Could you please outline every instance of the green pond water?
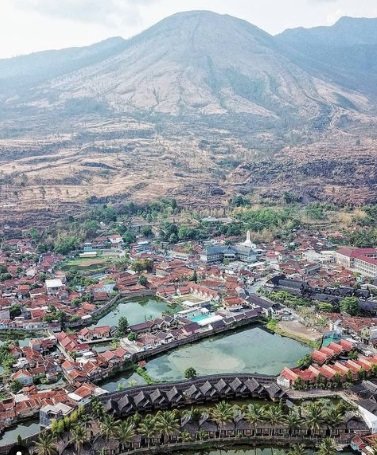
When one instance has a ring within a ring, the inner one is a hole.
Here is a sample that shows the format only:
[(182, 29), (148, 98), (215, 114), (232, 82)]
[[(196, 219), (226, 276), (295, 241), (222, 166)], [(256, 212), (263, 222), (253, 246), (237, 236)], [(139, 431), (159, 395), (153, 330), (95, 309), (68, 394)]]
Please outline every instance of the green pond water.
[(98, 385), (102, 388), (110, 392), (113, 392), (121, 390), (120, 387), (125, 388), (132, 387), (138, 385), (145, 385), (146, 383), (144, 379), (136, 373), (132, 372), (126, 372), (120, 375), (118, 375), (112, 379), (110, 379), (103, 383)]
[(16, 442), (18, 435), (24, 438), (37, 434), (40, 430), (39, 422), (35, 419), (32, 419), (29, 421), (21, 423), (16, 426), (11, 428), (3, 433), (0, 437), (0, 446), (7, 445)]
[(100, 319), (94, 326), (101, 326), (105, 325), (114, 326), (118, 324), (120, 317), (124, 316), (127, 318), (130, 325), (140, 323), (150, 319), (154, 319), (159, 317), (171, 307), (164, 301), (151, 298), (152, 299), (144, 299), (125, 301), (119, 303), (111, 312)]
[(194, 367), (199, 375), (204, 375), (220, 373), (246, 372), (250, 373), (254, 372), (273, 375), (277, 374), (286, 366), (295, 366), (298, 360), (311, 351), (308, 347), (296, 341), (273, 334), (259, 326), (201, 341), (196, 344), (188, 345), (154, 359), (147, 363), (146, 369), (152, 377), (162, 381), (176, 380), (184, 377), (184, 371), (189, 367)]
[[(256, 372), (264, 374), (277, 374), (286, 366), (295, 366), (298, 360), (311, 351), (308, 347), (296, 341), (273, 334), (265, 330), (260, 326), (253, 326), (244, 330), (219, 336), (182, 347), (150, 360), (145, 367), (152, 378), (162, 382), (183, 379), (185, 370), (189, 367), (194, 367), (199, 375), (205, 375), (221, 373), (245, 372), (249, 373)], [(101, 387), (112, 391), (116, 390), (119, 383), (126, 384), (131, 380), (138, 380), (134, 373), (131, 379), (130, 374), (103, 383)]]

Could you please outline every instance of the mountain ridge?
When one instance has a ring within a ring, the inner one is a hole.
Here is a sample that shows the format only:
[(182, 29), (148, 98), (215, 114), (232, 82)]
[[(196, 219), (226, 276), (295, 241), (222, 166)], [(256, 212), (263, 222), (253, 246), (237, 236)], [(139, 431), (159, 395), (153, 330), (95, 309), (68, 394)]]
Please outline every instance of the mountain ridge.
[[(332, 46), (328, 58), (324, 46), (320, 45), (323, 29), (317, 30), (312, 42), (302, 36), (308, 33), (300, 29), (283, 36), (273, 36), (243, 20), (206, 11), (177, 13), (129, 40), (115, 38), (90, 46), (0, 62), (0, 157), (1, 163), (0, 185), (5, 205), (16, 211), (36, 199), (40, 205), (55, 211), (61, 203), (82, 204), (94, 198), (104, 201), (127, 199), (138, 201), (169, 195), (194, 206), (223, 206), (234, 193), (254, 194), (261, 198), (279, 198), (285, 190), (301, 195), (305, 200), (327, 200), (345, 203), (349, 201), (372, 201), (377, 193), (377, 175), (370, 170), (377, 166), (377, 108), (374, 60), (364, 69), (375, 48), (370, 31), (366, 38), (373, 44), (349, 44), (344, 54), (344, 47)], [(324, 34), (344, 33), (344, 28), (356, 26), (353, 20), (344, 20)]]

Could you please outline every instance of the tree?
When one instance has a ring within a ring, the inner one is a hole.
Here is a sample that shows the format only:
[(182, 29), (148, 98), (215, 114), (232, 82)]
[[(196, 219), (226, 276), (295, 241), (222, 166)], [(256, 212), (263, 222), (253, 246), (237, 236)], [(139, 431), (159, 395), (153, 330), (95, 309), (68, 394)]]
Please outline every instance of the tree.
[(179, 432), (180, 428), (180, 424), (175, 411), (162, 411), (164, 412), (159, 411), (156, 416), (156, 429), (161, 432), (164, 438), (165, 442), (168, 442), (173, 435)]
[(337, 451), (336, 448), (336, 446), (334, 440), (330, 438), (325, 438), (321, 443), (319, 446), (318, 455), (335, 455)]
[(125, 245), (127, 246), (131, 245), (131, 244), (136, 242), (136, 237), (132, 232), (128, 231), (126, 232), (125, 232), (122, 238)]
[(105, 414), (105, 410), (103, 405), (101, 401), (97, 398), (99, 397), (94, 397), (91, 401), (91, 413), (94, 419), (102, 420)]
[(137, 339), (137, 334), (135, 332), (131, 332), (127, 335), (129, 336), (127, 337), (129, 341), (136, 341)]
[(10, 384), (10, 390), (14, 393), (16, 394), (17, 393), (23, 388), (23, 385), (17, 380), (12, 380)]
[(114, 436), (116, 437), (119, 430), (119, 426), (112, 416), (105, 414), (101, 422), (100, 423), (100, 430), (101, 434), (108, 443), (110, 439), (110, 438)]
[(345, 298), (341, 300), (339, 306), (340, 306), (340, 310), (342, 313), (346, 313), (352, 316), (356, 316), (358, 314), (359, 310), (359, 302), (357, 297), (345, 297)]
[(184, 432), (181, 432), (180, 437), (182, 442), (189, 442), (193, 440), (193, 439), (190, 433), (186, 431), (182, 431)]
[(187, 409), (182, 412), (182, 415), (192, 421), (197, 422), (199, 421), (202, 415), (202, 411), (201, 410), (197, 408), (192, 407), (189, 409)]
[(218, 427), (219, 433), (220, 438), (222, 430), (221, 429), (225, 424), (233, 421), (234, 414), (232, 406), (228, 403), (224, 401), (220, 402), (212, 409), (211, 414), (212, 419), (214, 420)]
[(132, 442), (133, 439), (135, 435), (134, 427), (133, 423), (129, 420), (123, 420), (125, 421), (121, 421), (118, 427), (117, 436), (119, 440), (121, 447), (120, 446), (121, 452), (125, 447), (125, 446)]
[(273, 432), (273, 428), (284, 421), (284, 417), (283, 412), (281, 408), (277, 406), (269, 406), (265, 412), (264, 413), (264, 419), (269, 422), (272, 428), (271, 429), (271, 433)]
[(150, 259), (143, 259), (141, 260), (136, 260), (132, 263), (131, 267), (135, 272), (140, 273), (144, 271), (151, 272), (153, 269), (153, 261)]
[(190, 367), (186, 369), (184, 375), (186, 379), (193, 379), (197, 376), (197, 372), (196, 371), (193, 367)]
[(148, 285), (148, 279), (143, 275), (142, 274), (139, 278), (139, 284), (145, 287), (146, 286)]
[(342, 411), (339, 408), (335, 407), (336, 408), (331, 407), (325, 414), (324, 417), (324, 421), (326, 422), (330, 429), (333, 429), (337, 427), (343, 422), (344, 418)]
[(255, 404), (249, 404), (244, 414), (245, 420), (255, 427), (256, 427), (257, 423), (263, 420), (264, 414), (264, 408)]
[(125, 316), (121, 316), (118, 322), (117, 331), (117, 336), (122, 337), (126, 335), (128, 328), (128, 321), (126, 317)]
[(50, 433), (46, 431), (44, 431), (39, 435), (38, 439), (35, 443), (35, 448), (38, 455), (55, 455), (57, 452), (56, 446), (54, 440), (54, 436)]
[(310, 354), (306, 354), (305, 356), (297, 361), (297, 366), (300, 368), (306, 368), (310, 366), (312, 361), (311, 355)]
[(359, 355), (357, 351), (355, 350), (352, 351), (348, 353), (348, 358), (351, 360), (357, 360)]
[(190, 281), (192, 281), (196, 283), (197, 283), (198, 279), (197, 273), (196, 269), (195, 269), (191, 277), (190, 276)]
[(54, 251), (57, 253), (65, 255), (71, 251), (77, 249), (79, 245), (79, 239), (75, 236), (59, 236), (54, 245)]
[(320, 403), (316, 402), (312, 403), (311, 402), (307, 409), (306, 423), (310, 430), (315, 433), (316, 432), (320, 429), (321, 425), (323, 422), (323, 408)]
[(156, 423), (156, 419), (154, 416), (150, 415), (146, 415), (139, 425), (138, 432), (142, 435), (147, 439), (148, 449), (150, 446), (150, 440), (155, 436), (157, 432)]
[(148, 237), (148, 238), (153, 236), (153, 232), (151, 227), (149, 226), (144, 226), (142, 229), (142, 234), (144, 237)]
[(289, 434), (292, 435), (292, 432), (300, 427), (301, 419), (299, 415), (295, 412), (291, 411), (288, 415), (285, 416), (285, 422), (287, 425), (289, 429)]
[(82, 447), (87, 440), (87, 433), (84, 427), (80, 425), (76, 425), (72, 428), (71, 433), (72, 441), (74, 442), (77, 454), (78, 455), (80, 455)]

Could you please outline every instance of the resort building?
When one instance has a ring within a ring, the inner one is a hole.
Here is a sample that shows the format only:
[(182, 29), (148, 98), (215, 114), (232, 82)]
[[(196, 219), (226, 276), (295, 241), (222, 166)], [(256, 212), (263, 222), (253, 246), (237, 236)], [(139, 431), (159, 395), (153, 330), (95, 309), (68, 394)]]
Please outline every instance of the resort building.
[(239, 261), (249, 263), (256, 262), (258, 253), (256, 245), (251, 241), (251, 236), (250, 231), (248, 231), (246, 241), (242, 243), (233, 246), (227, 245), (218, 244), (207, 246), (205, 250), (201, 256), (202, 261), (208, 264), (212, 264), (217, 262), (230, 261)]
[(377, 277), (377, 248), (363, 248), (343, 247), (338, 249), (336, 253), (336, 263), (346, 268), (359, 273), (366, 276), (373, 277), (373, 278)]

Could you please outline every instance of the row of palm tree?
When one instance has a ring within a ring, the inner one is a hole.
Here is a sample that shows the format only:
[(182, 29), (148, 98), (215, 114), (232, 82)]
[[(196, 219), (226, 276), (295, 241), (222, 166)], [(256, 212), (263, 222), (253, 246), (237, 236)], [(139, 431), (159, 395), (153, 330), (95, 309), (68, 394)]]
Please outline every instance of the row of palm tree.
[[(67, 442), (74, 445), (77, 453), (79, 455), (85, 443), (95, 444), (102, 440), (108, 445), (117, 441), (119, 451), (122, 451), (131, 444), (137, 434), (143, 439), (149, 448), (152, 443), (169, 443), (175, 437), (182, 441), (191, 441), (191, 435), (181, 430), (181, 418), (187, 418), (198, 422), (203, 418), (208, 418), (217, 425), (217, 434), (219, 438), (223, 437), (227, 424), (233, 424), (235, 431), (237, 420), (244, 419), (255, 429), (259, 426), (267, 424), (270, 428), (270, 436), (274, 433), (274, 427), (281, 426), (288, 428), (290, 436), (297, 429), (303, 428), (308, 429), (315, 434), (324, 427), (332, 428), (336, 427), (343, 421), (345, 410), (343, 405), (334, 406), (324, 401), (318, 401), (302, 406), (297, 406), (287, 412), (282, 403), (265, 405), (254, 403), (242, 406), (236, 405), (223, 401), (210, 408), (192, 408), (181, 411), (173, 410), (160, 411), (142, 416), (137, 413), (125, 420), (117, 420), (112, 416), (106, 413), (101, 402), (97, 400), (92, 401), (90, 413), (81, 411), (76, 422), (62, 434), (58, 426), (53, 426), (57, 431), (44, 431), (35, 445), (36, 452), (40, 455), (54, 455), (57, 451), (58, 442), (61, 446), (62, 436), (66, 437)], [(206, 436), (199, 432), (196, 437), (201, 440)]]

